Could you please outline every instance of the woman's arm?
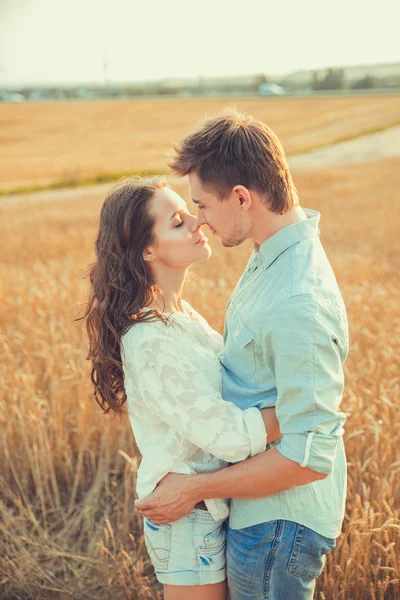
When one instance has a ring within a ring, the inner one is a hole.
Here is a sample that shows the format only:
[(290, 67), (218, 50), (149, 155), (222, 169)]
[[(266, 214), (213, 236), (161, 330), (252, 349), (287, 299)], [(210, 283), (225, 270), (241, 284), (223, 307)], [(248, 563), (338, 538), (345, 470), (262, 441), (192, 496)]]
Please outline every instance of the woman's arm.
[(264, 451), (266, 447), (268, 429), (274, 431), (276, 427), (270, 411), (263, 416), (257, 407), (242, 410), (233, 403), (225, 401), (212, 383), (210, 374), (199, 366), (200, 361), (195, 346), (188, 352), (182, 348), (179, 335), (171, 327), (164, 331), (151, 331), (151, 337), (137, 345), (124, 345), (125, 363), (125, 380), (132, 393), (137, 394), (148, 410), (182, 436), (197, 446), (219, 458), (229, 462), (237, 462)]
[(278, 420), (276, 414), (275, 407), (270, 407), (261, 410), (261, 413), (264, 423), (267, 434), (268, 443), (270, 443), (281, 437), (281, 434)]

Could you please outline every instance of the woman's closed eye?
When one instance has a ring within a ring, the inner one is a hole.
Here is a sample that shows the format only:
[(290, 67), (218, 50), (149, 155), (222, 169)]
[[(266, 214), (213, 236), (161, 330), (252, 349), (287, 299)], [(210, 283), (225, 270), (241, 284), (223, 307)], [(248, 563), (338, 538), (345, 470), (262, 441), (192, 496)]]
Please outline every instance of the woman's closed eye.
[(185, 220), (185, 215), (192, 216), (191, 213), (184, 211), (182, 211), (180, 216), (181, 220), (180, 222), (175, 225), (175, 227), (180, 227), (184, 224)]

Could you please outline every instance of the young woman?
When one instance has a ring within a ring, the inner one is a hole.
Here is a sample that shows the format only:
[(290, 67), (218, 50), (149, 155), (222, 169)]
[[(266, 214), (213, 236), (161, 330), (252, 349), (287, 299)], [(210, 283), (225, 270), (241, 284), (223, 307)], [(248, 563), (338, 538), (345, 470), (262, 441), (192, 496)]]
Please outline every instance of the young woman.
[[(180, 296), (190, 265), (209, 258), (211, 251), (206, 238), (197, 227), (197, 220), (189, 211), (184, 200), (170, 188), (164, 179), (147, 180), (127, 179), (112, 189), (101, 209), (99, 232), (95, 247), (97, 260), (90, 270), (91, 292), (85, 316), (90, 345), (89, 358), (92, 362), (92, 378), (96, 400), (105, 411), (125, 412), (121, 408), (126, 401), (130, 422), (143, 459), (138, 472), (137, 491), (139, 498), (149, 495), (168, 472), (188, 474), (213, 470), (247, 458), (265, 450), (268, 432), (268, 443), (279, 436), (279, 429), (273, 409), (241, 409), (221, 397), (221, 367), (218, 357), (223, 345), (222, 337)], [(205, 499), (180, 520), (163, 525), (144, 519), (144, 534), (147, 549), (158, 579), (163, 585), (166, 600), (193, 599), (221, 600), (226, 598), (225, 541), (225, 521), (229, 514), (229, 502), (225, 499)]]

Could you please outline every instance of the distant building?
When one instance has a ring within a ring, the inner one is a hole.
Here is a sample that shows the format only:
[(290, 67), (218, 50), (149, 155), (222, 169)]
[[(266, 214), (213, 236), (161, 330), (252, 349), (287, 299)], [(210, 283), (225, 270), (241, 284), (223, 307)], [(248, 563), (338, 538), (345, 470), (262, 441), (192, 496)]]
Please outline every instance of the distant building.
[(258, 92), (260, 96), (280, 96), (285, 94), (285, 91), (283, 87), (277, 84), (273, 83), (261, 83), (258, 89)]
[(4, 91), (0, 93), (0, 101), (4, 102), (13, 103), (17, 103), (24, 102), (26, 99), (24, 95), (20, 93), (16, 92), (15, 92)]

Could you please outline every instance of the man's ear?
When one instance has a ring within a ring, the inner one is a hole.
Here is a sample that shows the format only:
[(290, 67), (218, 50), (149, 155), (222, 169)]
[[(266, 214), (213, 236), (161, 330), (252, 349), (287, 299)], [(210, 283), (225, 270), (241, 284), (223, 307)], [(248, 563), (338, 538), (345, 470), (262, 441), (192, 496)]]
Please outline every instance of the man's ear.
[(238, 201), (239, 202), (241, 207), (245, 210), (249, 209), (252, 203), (252, 199), (251, 194), (249, 189), (244, 186), (238, 185), (233, 188), (233, 193), (236, 194)]
[(143, 259), (146, 261), (153, 261), (155, 258), (155, 256), (150, 246), (147, 248), (146, 248), (143, 254)]

